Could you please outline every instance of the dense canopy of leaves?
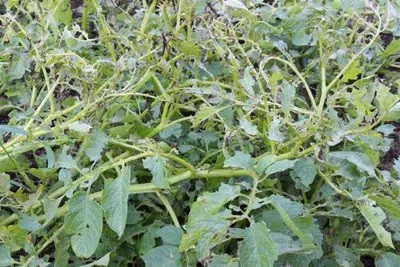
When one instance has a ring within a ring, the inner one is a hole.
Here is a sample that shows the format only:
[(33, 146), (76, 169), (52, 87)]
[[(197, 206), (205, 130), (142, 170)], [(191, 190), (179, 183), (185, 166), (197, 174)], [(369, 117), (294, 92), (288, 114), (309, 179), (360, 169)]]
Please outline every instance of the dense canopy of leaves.
[(252, 266), (397, 266), (400, 261), (400, 125), (400, 2), (395, 0), (300, 0), (218, 0), (130, 1), (108, 0), (48, 0), (42, 1), (8, 0), (0, 2), (0, 121), (0, 266)]

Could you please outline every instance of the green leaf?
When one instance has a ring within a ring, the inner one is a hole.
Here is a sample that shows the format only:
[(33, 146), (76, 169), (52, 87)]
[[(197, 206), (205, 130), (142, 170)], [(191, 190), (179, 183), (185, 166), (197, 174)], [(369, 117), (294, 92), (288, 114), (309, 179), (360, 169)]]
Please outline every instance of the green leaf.
[(266, 168), (265, 173), (266, 175), (270, 175), (275, 173), (280, 172), (293, 168), (295, 163), (296, 163), (296, 160), (282, 160), (274, 162)]
[(378, 267), (391, 267), (398, 266), (398, 265), (400, 262), (400, 256), (394, 253), (390, 252), (386, 252), (377, 256), (375, 260), (375, 266)]
[(234, 156), (229, 158), (224, 161), (224, 167), (233, 167), (245, 169), (250, 169), (252, 168), (254, 164), (254, 159), (250, 156), (252, 155), (239, 151), (235, 151), (235, 152)]
[(237, 260), (232, 257), (228, 255), (224, 254), (225, 255), (214, 255), (208, 267), (239, 267), (239, 264)]
[(240, 129), (242, 129), (248, 134), (253, 136), (259, 133), (256, 126), (252, 123), (245, 118), (247, 117), (241, 117), (243, 118), (239, 119), (240, 127)]
[(81, 122), (77, 121), (76, 121), (72, 123), (68, 126), (68, 129), (74, 131), (82, 133), (89, 133), (92, 126), (86, 123)]
[(192, 125), (193, 123), (193, 127), (197, 127), (201, 122), (207, 119), (208, 119), (219, 112), (225, 108), (217, 109), (204, 104), (202, 105), (201, 105), (199, 110), (196, 113)]
[(312, 35), (308, 34), (306, 34), (304, 30), (296, 30), (292, 35), (292, 44), (293, 44), (297, 46), (304, 46), (308, 45), (311, 41), (312, 39)]
[(296, 91), (295, 87), (285, 81), (284, 83), (284, 87), (282, 91), (279, 96), (280, 101), (282, 106), (282, 110), (287, 114), (290, 112), (292, 103), (295, 97)]
[(330, 152), (328, 155), (328, 159), (331, 163), (339, 165), (340, 164), (342, 160), (346, 160), (356, 165), (359, 170), (367, 172), (370, 176), (375, 176), (375, 173), (374, 166), (366, 154), (360, 152), (346, 151), (333, 151), (335, 152)]
[(72, 197), (69, 202), (69, 212), (65, 218), (65, 232), (70, 235), (72, 235), (71, 240), (71, 245), (74, 252), (78, 257), (88, 258), (94, 253), (98, 245), (102, 231), (103, 222), (102, 210), (100, 205), (96, 202), (88, 199), (86, 192), (79, 192)]
[(159, 133), (160, 138), (165, 139), (170, 138), (168, 137), (174, 136), (177, 138), (179, 138), (181, 136), (182, 130), (181, 124), (177, 123), (178, 124), (174, 124), (168, 127)]
[(392, 241), (391, 234), (387, 231), (385, 229), (381, 224), (382, 221), (386, 219), (386, 216), (380, 207), (374, 207), (372, 202), (370, 201), (364, 201), (360, 203), (357, 206), (361, 213), (371, 226), (382, 245), (394, 248)]
[(181, 266), (180, 253), (179, 255), (178, 249), (177, 247), (169, 245), (164, 245), (155, 248), (151, 250), (141, 257), (145, 263), (145, 267), (157, 267), (161, 266), (166, 267), (177, 267)]
[(317, 173), (317, 167), (314, 163), (314, 162), (308, 159), (303, 158), (295, 162), (293, 169), (293, 174), (297, 177), (298, 177), (301, 184), (307, 188), (312, 184)]
[(128, 206), (129, 188), (131, 176), (131, 171), (130, 167), (124, 166), (121, 171), (120, 175), (110, 183), (106, 183), (102, 195), (102, 205), (104, 212), (104, 216), (106, 221), (110, 228), (116, 232), (119, 237), (121, 237), (124, 231), (126, 223), (128, 210)]
[(390, 56), (400, 52), (400, 40), (396, 39), (393, 39), (389, 45), (388, 45), (383, 53), (386, 56)]
[(18, 128), (14, 126), (6, 125), (0, 125), (0, 134), (8, 133), (12, 133), (18, 135), (22, 135), (26, 136), (27, 134), (27, 132), (25, 130)]
[(166, 177), (164, 163), (165, 165), (165, 159), (159, 156), (155, 156), (153, 157), (149, 157), (143, 160), (143, 167), (151, 171), (153, 177), (152, 180), (153, 184), (160, 188), (167, 189), (169, 188), (169, 184), (167, 179)]
[(89, 264), (84, 265), (81, 267), (85, 267), (100, 266), (109, 266), (110, 257), (110, 253), (112, 252), (109, 252), (99, 259)]
[(245, 9), (247, 10), (247, 8), (243, 3), (241, 0), (225, 0), (224, 3), (224, 5), (229, 6), (234, 8)]
[(339, 245), (334, 245), (335, 257), (337, 263), (341, 266), (350, 266), (359, 267), (363, 266), (363, 265), (359, 259), (359, 256), (355, 255), (355, 253), (349, 248)]
[(386, 196), (382, 194), (375, 194), (373, 195), (369, 195), (369, 198), (374, 201), (382, 208), (386, 211), (386, 213), (390, 215), (395, 218), (395, 219), (400, 220), (400, 206), (393, 198)]
[(230, 186), (222, 183), (217, 193), (206, 193), (195, 201), (191, 207), (186, 226), (187, 233), (183, 235), (179, 248), (180, 252), (184, 252), (191, 248), (197, 243), (196, 249), (199, 260), (205, 258), (208, 254), (209, 250), (218, 244), (222, 241), (231, 224), (229, 220), (232, 216), (231, 211), (225, 208), (225, 204), (239, 196), (240, 192), (240, 188), (237, 186)]
[(173, 245), (179, 245), (183, 233), (182, 229), (176, 227), (172, 225), (167, 225), (157, 230), (156, 235), (162, 239), (164, 243), (170, 244)]
[(280, 127), (281, 127), (282, 118), (276, 117), (272, 120), (268, 132), (268, 138), (273, 141), (275, 141), (281, 143), (285, 140), (285, 136), (284, 135), (281, 131)]
[(10, 66), (8, 71), (10, 76), (10, 80), (17, 80), (22, 78), (27, 70), (29, 69), (30, 61), (27, 53), (14, 53)]
[(0, 173), (0, 196), (4, 196), (8, 195), (11, 186), (10, 181), (10, 175), (5, 173)]
[(71, 23), (72, 17), (72, 12), (70, 4), (70, 1), (58, 0), (45, 0), (43, 4), (43, 6), (49, 9), (53, 14), (55, 20), (64, 24), (64, 25), (68, 25)]
[(24, 229), (28, 231), (33, 232), (37, 230), (41, 227), (41, 224), (39, 222), (37, 217), (35, 216), (30, 216), (24, 215), (19, 221), (18, 225), (22, 228), (20, 229)]
[(362, 71), (361, 67), (360, 69), (360, 64), (359, 60), (356, 60), (352, 62), (349, 67), (344, 74), (342, 78), (343, 83), (344, 82), (348, 82), (350, 80), (355, 80), (359, 77), (358, 76)]
[(108, 141), (107, 135), (101, 131), (97, 129), (95, 129), (91, 135), (88, 138), (87, 148), (85, 150), (85, 154), (89, 157), (91, 161), (93, 161), (97, 162), (101, 157), (101, 155)]
[(257, 173), (261, 174), (265, 172), (265, 171), (270, 165), (274, 163), (277, 157), (276, 155), (269, 154), (265, 154), (258, 158), (256, 165), (255, 163), (255, 168), (257, 172)]
[(274, 263), (278, 257), (278, 247), (270, 236), (270, 232), (264, 222), (252, 224), (249, 228), (247, 228), (244, 234), (244, 239), (239, 245), (239, 249), (240, 267), (273, 267)]
[(188, 41), (182, 41), (178, 42), (175, 42), (177, 48), (184, 54), (188, 56), (200, 57), (200, 50), (196, 44), (196, 43)]
[(253, 87), (255, 85), (255, 81), (251, 74), (250, 73), (250, 69), (251, 68), (247, 67), (244, 72), (244, 74), (242, 79), (240, 79), (240, 83), (247, 92), (249, 94), (252, 96), (254, 96), (254, 92)]
[(12, 266), (12, 264), (14, 261), (12, 257), (8, 247), (4, 245), (0, 245), (0, 267), (3, 267)]
[(56, 167), (59, 168), (71, 169), (75, 167), (76, 165), (76, 163), (72, 156), (69, 154), (68, 153), (69, 147), (64, 145), (61, 153), (58, 157), (56, 163)]
[(47, 197), (46, 197), (42, 200), (43, 204), (43, 208), (45, 215), (45, 220), (44, 225), (45, 225), (51, 221), (54, 217), (56, 215), (57, 209), (59, 206), (63, 198), (64, 197), (59, 197), (58, 199), (54, 200)]
[(303, 233), (301, 229), (296, 225), (285, 210), (278, 203), (274, 202), (273, 201), (273, 205), (280, 215), (285, 224), (292, 230), (295, 235), (299, 238), (303, 245), (304, 250), (310, 250), (315, 248), (315, 246), (313, 240), (311, 239)]
[(386, 116), (390, 109), (394, 108), (395, 110), (393, 111), (394, 113), (396, 109), (396, 104), (397, 104), (399, 100), (399, 96), (395, 95), (390, 92), (390, 88), (381, 83), (375, 86), (377, 87), (376, 92), (376, 98), (378, 102), (379, 106), (378, 110), (380, 115), (385, 116)]

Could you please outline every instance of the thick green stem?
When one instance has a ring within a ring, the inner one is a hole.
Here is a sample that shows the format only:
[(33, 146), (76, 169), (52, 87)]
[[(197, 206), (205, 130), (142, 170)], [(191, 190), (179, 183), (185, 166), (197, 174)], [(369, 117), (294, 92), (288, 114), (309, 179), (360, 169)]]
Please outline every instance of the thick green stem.
[[(242, 176), (248, 176), (256, 179), (257, 175), (252, 171), (246, 170), (220, 169), (210, 171), (204, 170), (196, 171), (194, 174), (190, 171), (186, 171), (182, 173), (167, 178), (169, 184), (171, 185), (187, 180), (196, 178), (200, 179), (209, 178), (228, 178)], [(129, 189), (129, 193), (132, 194), (153, 193), (158, 192), (159, 188), (152, 183), (145, 183), (141, 184), (136, 184), (130, 185)], [(18, 214), (12, 214), (7, 218), (0, 222), (0, 226), (4, 225), (8, 225), (12, 223), (18, 219)], [(111, 168), (118, 164), (122, 165), (132, 160), (133, 157), (130, 157), (123, 160), (120, 160), (114, 164), (106, 166), (108, 168), (100, 168), (103, 170), (98, 170), (99, 173)], [(58, 195), (59, 196), (68, 191), (69, 187), (63, 187), (55, 192), (48, 197), (55, 199)], [(68, 206), (64, 205), (58, 209), (56, 213), (55, 218), (62, 216), (68, 212)], [(90, 172), (74, 182), (75, 185), (78, 180), (81, 183), (91, 178), (94, 172)], [(102, 191), (98, 191), (89, 195), (90, 199), (100, 199), (102, 195)], [(43, 204), (40, 202), (32, 206), (34, 209), (39, 207)], [(45, 215), (43, 215), (38, 218), (39, 221), (45, 221)], [(138, 158), (139, 155), (134, 157)], [(141, 153), (141, 158), (143, 155)]]
[[(153, 0), (153, 1), (149, 7), (143, 19), (140, 30), (141, 33), (144, 34), (146, 33), (147, 27), (151, 16), (154, 12), (158, 1), (157, 0)], [(143, 35), (139, 35), (141, 36), (138, 36), (138, 40), (141, 40)]]

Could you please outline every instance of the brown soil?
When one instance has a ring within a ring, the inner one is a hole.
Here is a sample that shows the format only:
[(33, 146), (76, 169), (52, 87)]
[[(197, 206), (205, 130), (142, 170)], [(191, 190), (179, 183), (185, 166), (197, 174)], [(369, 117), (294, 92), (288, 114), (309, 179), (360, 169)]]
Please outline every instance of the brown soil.
[(385, 155), (381, 158), (381, 162), (378, 167), (383, 170), (388, 170), (392, 168), (395, 160), (399, 158), (400, 154), (400, 123), (393, 123), (396, 127), (396, 129), (391, 137), (393, 138), (393, 142), (392, 146), (389, 151), (385, 153)]

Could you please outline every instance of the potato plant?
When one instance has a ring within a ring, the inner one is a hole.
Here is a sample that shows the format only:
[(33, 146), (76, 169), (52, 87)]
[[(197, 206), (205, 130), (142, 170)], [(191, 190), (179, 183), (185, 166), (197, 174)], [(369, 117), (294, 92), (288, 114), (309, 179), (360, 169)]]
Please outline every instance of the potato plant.
[(231, 266), (251, 267), (364, 266), (392, 267), (400, 265), (400, 90), (400, 2), (395, 0), (277, 0), (273, 1), (251, 0), (154, 0), (150, 1), (90, 0), (5, 0), (0, 3), (0, 196), (0, 266)]

